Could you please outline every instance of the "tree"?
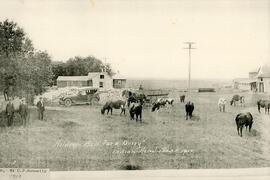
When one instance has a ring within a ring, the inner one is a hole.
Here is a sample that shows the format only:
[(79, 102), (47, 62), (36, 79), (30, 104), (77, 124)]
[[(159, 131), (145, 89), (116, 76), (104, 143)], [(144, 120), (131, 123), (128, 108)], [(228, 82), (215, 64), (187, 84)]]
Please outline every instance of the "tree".
[(32, 42), (25, 34), (22, 28), (18, 27), (17, 24), (11, 21), (5, 20), (4, 22), (0, 22), (0, 82), (1, 84), (0, 89), (8, 91), (13, 91), (9, 94), (18, 95), (24, 95), (28, 94), (33, 95), (43, 93), (45, 86), (51, 85), (52, 81), (52, 75), (51, 59), (47, 52), (35, 50)]
[(0, 22), (0, 54), (5, 56), (8, 57), (11, 55), (16, 55), (16, 53), (21, 51), (23, 44), (23, 42), (25, 38), (25, 34), (22, 28), (18, 27), (17, 24), (12, 21), (6, 20), (4, 22)]
[(84, 76), (88, 75), (89, 72), (100, 72), (104, 70), (110, 75), (112, 76), (114, 73), (111, 68), (110, 64), (105, 64), (100, 60), (92, 56), (84, 57), (86, 58), (75, 56), (77, 57), (71, 58), (65, 63), (61, 62), (57, 62), (53, 63), (53, 67), (52, 68), (54, 76), (53, 78), (54, 84), (56, 84), (56, 80), (58, 76)]

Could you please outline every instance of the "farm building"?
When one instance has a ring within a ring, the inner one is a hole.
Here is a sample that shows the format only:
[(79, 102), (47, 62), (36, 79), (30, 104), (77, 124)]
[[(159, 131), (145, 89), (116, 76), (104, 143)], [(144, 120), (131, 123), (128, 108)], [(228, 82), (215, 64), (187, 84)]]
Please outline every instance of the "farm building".
[(270, 94), (270, 66), (262, 66), (259, 70), (256, 76), (257, 80), (257, 88), (258, 92), (266, 93)]
[(233, 82), (234, 89), (245, 90), (249, 90), (255, 92), (263, 93), (267, 93), (270, 94), (270, 66), (266, 66), (266, 65), (261, 67), (257, 70), (249, 72), (249, 78), (244, 78), (234, 79)]
[(112, 79), (107, 72), (92, 72), (88, 73), (88, 78), (91, 79), (93, 83), (92, 86), (96, 88), (103, 89), (111, 89), (112, 87)]
[(89, 75), (87, 76), (59, 76), (57, 79), (57, 86), (58, 88), (75, 86), (76, 87), (86, 87), (88, 86), (98, 88), (102, 90), (105, 90), (115, 88), (125, 88), (126, 80), (125, 78), (118, 74), (112, 77), (106, 72), (91, 72), (87, 74)]
[[(234, 79), (233, 82), (234, 86), (233, 84), (234, 89), (236, 89), (248, 91), (255, 91), (256, 89), (256, 80), (251, 79), (247, 78), (236, 78), (238, 79)], [(255, 82), (255, 86), (254, 84)]]
[(116, 74), (112, 79), (113, 79), (113, 88), (120, 89), (121, 88), (125, 88), (126, 84), (126, 80), (125, 77), (121, 76), (120, 74)]
[(57, 86), (58, 88), (74, 86), (81, 87), (88, 86), (92, 86), (92, 80), (87, 77), (89, 76), (59, 76), (57, 79)]

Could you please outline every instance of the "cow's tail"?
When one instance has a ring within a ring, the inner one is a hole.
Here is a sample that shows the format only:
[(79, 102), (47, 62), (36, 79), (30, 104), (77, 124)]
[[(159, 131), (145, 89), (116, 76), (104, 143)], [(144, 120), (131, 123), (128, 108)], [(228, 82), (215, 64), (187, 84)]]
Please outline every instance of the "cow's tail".
[(252, 123), (253, 121), (253, 117), (251, 113), (249, 112), (246, 113), (250, 116)]

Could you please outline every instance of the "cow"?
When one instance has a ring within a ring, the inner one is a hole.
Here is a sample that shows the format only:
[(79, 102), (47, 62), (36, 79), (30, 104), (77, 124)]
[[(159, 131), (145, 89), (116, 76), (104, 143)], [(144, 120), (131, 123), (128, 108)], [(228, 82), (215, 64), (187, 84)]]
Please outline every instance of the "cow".
[(120, 115), (122, 115), (123, 112), (125, 116), (125, 110), (126, 102), (122, 100), (118, 100), (116, 101), (109, 101), (105, 103), (101, 110), (101, 112), (102, 116), (105, 112), (106, 109), (107, 111), (107, 115), (110, 111), (111, 112), (111, 116), (112, 114), (113, 109), (121, 109)]
[(237, 94), (238, 95), (234, 95), (231, 100), (230, 103), (230, 105), (234, 105), (235, 106), (237, 101), (239, 101), (242, 107), (243, 104), (244, 106), (245, 100), (244, 96), (241, 96)]
[(258, 111), (260, 114), (260, 108), (265, 108), (265, 114), (268, 112), (269, 115), (270, 104), (270, 100), (266, 100), (260, 99), (262, 100), (257, 101)]
[(194, 104), (193, 103), (189, 101), (185, 106), (186, 116), (186, 120), (188, 120), (188, 118), (191, 119), (193, 111), (194, 111)]
[(236, 116), (235, 120), (237, 127), (237, 131), (239, 136), (242, 137), (242, 130), (245, 125), (247, 130), (247, 127), (249, 127), (249, 132), (250, 132), (252, 127), (253, 121), (253, 117), (251, 113), (249, 112), (245, 112), (247, 113), (240, 113)]
[(142, 104), (140, 103), (131, 103), (130, 106), (130, 111), (129, 109), (130, 115), (130, 119), (133, 120), (134, 120), (134, 116), (136, 116), (136, 123), (139, 119), (141, 123), (142, 121)]
[(170, 105), (173, 105), (174, 99), (172, 98), (164, 98), (164, 99), (166, 102), (167, 103)]
[(220, 112), (225, 112), (225, 108), (227, 101), (225, 98), (219, 98), (218, 103), (218, 105)]
[(152, 112), (156, 111), (154, 110), (158, 110), (161, 108), (159, 107), (164, 107), (167, 103), (167, 101), (163, 98), (158, 98), (152, 105)]
[(183, 103), (185, 102), (185, 95), (181, 95), (180, 98), (180, 102)]

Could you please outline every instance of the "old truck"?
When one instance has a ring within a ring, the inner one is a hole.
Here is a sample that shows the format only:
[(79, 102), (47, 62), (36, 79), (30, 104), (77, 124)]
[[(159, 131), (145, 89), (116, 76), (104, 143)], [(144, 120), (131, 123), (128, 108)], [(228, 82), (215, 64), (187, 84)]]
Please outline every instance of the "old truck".
[(97, 103), (100, 99), (98, 91), (98, 88), (88, 87), (80, 87), (82, 88), (73, 89), (73, 90), (61, 95), (59, 99), (59, 103), (60, 105), (64, 105), (67, 107), (69, 107), (73, 105), (77, 105), (90, 104)]

